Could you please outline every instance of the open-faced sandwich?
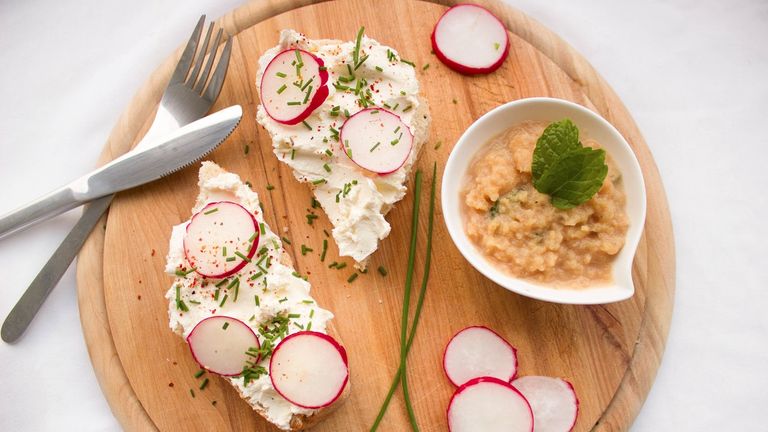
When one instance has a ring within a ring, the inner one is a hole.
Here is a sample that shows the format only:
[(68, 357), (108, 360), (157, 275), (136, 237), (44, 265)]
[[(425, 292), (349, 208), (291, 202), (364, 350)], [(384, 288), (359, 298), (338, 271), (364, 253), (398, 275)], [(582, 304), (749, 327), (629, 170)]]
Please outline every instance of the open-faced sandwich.
[(367, 259), (391, 230), (384, 216), (406, 193), (405, 183), (422, 145), (427, 140), (429, 120), (428, 104), (419, 96), (419, 85), (413, 63), (401, 58), (396, 50), (367, 37), (361, 28), (355, 41), (312, 40), (293, 30), (282, 30), (278, 45), (266, 51), (259, 61), (257, 80), (261, 102), (258, 107), (257, 120), (271, 135), (275, 155), (292, 169), (296, 179), (310, 185), (316, 198), (334, 226), (332, 234), (339, 248), (340, 255), (351, 257), (364, 269)]
[(225, 377), (247, 403), (267, 420), (282, 430), (301, 430), (313, 425), (346, 397), (349, 388), (347, 359), (345, 349), (326, 332), (332, 313), (319, 307), (310, 294), (310, 284), (293, 269), (279, 237), (265, 224), (258, 196), (234, 174), (227, 172), (212, 162), (203, 162), (199, 175), (199, 192), (190, 220), (174, 227), (170, 242), (166, 271), (176, 278), (168, 292), (170, 328), (188, 342), (192, 355), (202, 368)]

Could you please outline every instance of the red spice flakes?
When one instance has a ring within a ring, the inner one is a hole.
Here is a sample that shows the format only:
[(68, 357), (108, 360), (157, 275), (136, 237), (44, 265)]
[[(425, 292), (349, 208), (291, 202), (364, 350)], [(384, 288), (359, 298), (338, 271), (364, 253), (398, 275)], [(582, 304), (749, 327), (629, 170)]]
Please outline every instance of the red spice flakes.
[(156, 253), (155, 249), (151, 249), (151, 256), (153, 256), (154, 257)]
[(140, 302), (141, 298), (141, 295), (139, 295), (141, 294), (137, 295), (137, 300), (139, 300)]
[(172, 382), (171, 381), (168, 385), (168, 387), (172, 388), (174, 387), (174, 383)]

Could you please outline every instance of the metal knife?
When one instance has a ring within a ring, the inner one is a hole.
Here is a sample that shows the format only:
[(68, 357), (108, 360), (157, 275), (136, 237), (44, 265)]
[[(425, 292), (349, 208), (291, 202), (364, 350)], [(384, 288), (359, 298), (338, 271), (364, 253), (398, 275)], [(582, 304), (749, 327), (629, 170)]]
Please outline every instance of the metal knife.
[(150, 182), (187, 166), (205, 156), (218, 146), (236, 127), (242, 115), (242, 109), (238, 104), (210, 115), (187, 125), (162, 138), (164, 142), (131, 151), (96, 170), (53, 192), (21, 208), (0, 217), (0, 238), (93, 200), (105, 196)]

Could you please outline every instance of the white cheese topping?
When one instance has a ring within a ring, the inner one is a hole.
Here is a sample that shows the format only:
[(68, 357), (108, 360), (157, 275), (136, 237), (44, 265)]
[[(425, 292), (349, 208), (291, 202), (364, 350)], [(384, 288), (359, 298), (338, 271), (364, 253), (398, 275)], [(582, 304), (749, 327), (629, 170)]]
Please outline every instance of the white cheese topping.
[[(322, 60), (329, 73), (329, 97), (304, 123), (291, 126), (278, 123), (269, 117), (261, 104), (258, 108), (257, 120), (272, 136), (274, 152), (279, 160), (289, 165), (299, 181), (308, 183), (313, 187), (315, 196), (334, 225), (333, 234), (341, 256), (350, 256), (364, 267), (366, 259), (377, 249), (379, 240), (383, 239), (390, 233), (390, 226), (384, 217), (394, 204), (406, 194), (405, 181), (416, 158), (426, 133), (426, 116), (420, 108), (419, 87), (414, 67), (401, 61), (397, 51), (367, 37), (362, 38), (360, 57), (368, 56), (367, 60), (354, 71), (355, 81), (345, 83), (339, 82), (339, 77), (348, 77), (356, 42), (314, 41), (293, 30), (282, 30), (278, 45), (267, 51), (259, 60), (258, 84), (269, 62), (281, 51), (291, 48), (299, 48), (310, 52)], [(414, 146), (405, 164), (393, 173), (381, 175), (363, 170), (348, 158), (333, 131), (340, 130), (347, 113), (351, 115), (362, 109), (360, 98), (354, 91), (335, 87), (334, 82), (354, 88), (360, 78), (365, 78), (373, 105), (386, 108), (398, 115), (415, 136)]]
[[(311, 326), (312, 331), (325, 332), (327, 321), (334, 317), (332, 313), (317, 306), (310, 294), (310, 283), (296, 276), (293, 268), (280, 262), (280, 257), (283, 252), (281, 240), (265, 223), (259, 204), (258, 195), (240, 181), (237, 175), (225, 172), (211, 162), (203, 162), (200, 177), (200, 193), (192, 212), (196, 213), (208, 203), (223, 200), (237, 202), (256, 216), (257, 221), (264, 230), (260, 236), (257, 255), (238, 274), (228, 277), (228, 282), (238, 277), (240, 282), (236, 300), (234, 290), (228, 288), (229, 282), (217, 286), (221, 279), (206, 279), (193, 272), (184, 277), (176, 275), (177, 270), (186, 271), (191, 267), (185, 257), (183, 243), (188, 221), (174, 227), (167, 256), (166, 273), (177, 276), (173, 285), (168, 291), (170, 328), (185, 338), (202, 319), (215, 315), (226, 315), (239, 319), (253, 328), (257, 335), (259, 325), (279, 314), (298, 314), (299, 318), (292, 318), (289, 327), (289, 334)], [(246, 386), (243, 378), (236, 377), (228, 378), (250, 404), (262, 411), (268, 420), (280, 428), (288, 431), (292, 416), (298, 414), (310, 415), (314, 412), (297, 406), (287, 401), (274, 390), (268, 375), (263, 375)], [(179, 298), (189, 310), (185, 312), (177, 308), (176, 287), (179, 287)], [(259, 364), (269, 370), (269, 359), (263, 359)]]

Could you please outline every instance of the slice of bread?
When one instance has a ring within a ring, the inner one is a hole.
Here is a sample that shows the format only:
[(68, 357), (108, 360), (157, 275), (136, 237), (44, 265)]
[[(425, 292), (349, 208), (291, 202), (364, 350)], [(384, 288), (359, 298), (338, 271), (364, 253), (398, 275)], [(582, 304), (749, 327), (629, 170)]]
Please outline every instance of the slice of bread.
[[(170, 246), (166, 271), (177, 278), (168, 293), (170, 328), (182, 338), (202, 319), (214, 314), (229, 315), (247, 323), (258, 335), (258, 327), (265, 321), (248, 319), (246, 315), (268, 318), (279, 312), (261, 310), (276, 306), (274, 302), (269, 303), (267, 291), (283, 289), (301, 294), (301, 300), (311, 300), (309, 293), (309, 284), (302, 279), (290, 276), (283, 287), (277, 278), (275, 287), (272, 282), (259, 285), (257, 291), (247, 291), (253, 287), (244, 283), (239, 287), (241, 299), (258, 292), (262, 299), (258, 306), (249, 300), (244, 311), (239, 303), (238, 308), (227, 311), (226, 307), (208, 303), (216, 280), (206, 281), (192, 273), (183, 277), (176, 274), (176, 269), (188, 266), (181, 243), (186, 228), (186, 222), (175, 227)], [(237, 202), (254, 214), (257, 221), (264, 224), (264, 232), (259, 241), (259, 247), (269, 247), (269, 255), (275, 258), (267, 273), (291, 274), (293, 267), (290, 257), (283, 248), (279, 239), (264, 222), (257, 194), (249, 189), (235, 174), (229, 173), (219, 166), (211, 162), (203, 162), (199, 174), (200, 191), (193, 209), (193, 214), (210, 202), (225, 200)], [(283, 399), (272, 387), (268, 376), (263, 376), (246, 385), (241, 377), (224, 377), (254, 410), (279, 430), (299, 431), (314, 426), (345, 401), (350, 392), (350, 383), (347, 384), (341, 396), (328, 407), (311, 410), (300, 408)], [(312, 330), (325, 332), (338, 339), (330, 321), (332, 314), (313, 303), (313, 314), (309, 315), (309, 322), (315, 325)], [(179, 310), (176, 300), (176, 286), (180, 287), (180, 296), (189, 310), (185, 312)], [(248, 265), (237, 274), (245, 281), (252, 263)], [(290, 325), (289, 334), (298, 331), (298, 326)], [(268, 359), (262, 359), (259, 364), (268, 368)], [(295, 305), (286, 307), (308, 307), (308, 305)], [(284, 304), (291, 305), (293, 298)], [(261, 281), (257, 278), (254, 285)]]
[[(280, 52), (287, 49), (299, 48), (310, 52), (322, 60), (329, 74), (329, 95), (325, 102), (312, 113), (304, 125), (286, 126), (270, 118), (262, 104), (257, 109), (257, 120), (267, 131), (272, 139), (274, 152), (278, 159), (292, 168), (296, 179), (309, 185), (334, 227), (332, 234), (341, 255), (353, 258), (358, 268), (364, 269), (371, 254), (377, 250), (379, 243), (390, 233), (390, 226), (384, 217), (406, 194), (406, 184), (422, 147), (429, 137), (430, 114), (427, 102), (419, 93), (418, 77), (414, 68), (399, 58), (397, 51), (365, 36), (361, 40), (361, 55), (368, 59), (357, 68), (348, 67), (355, 43), (329, 39), (312, 40), (293, 30), (288, 29), (281, 32), (279, 44), (264, 53), (260, 59), (256, 82), (260, 83), (267, 65)], [(370, 99), (376, 107), (393, 112), (408, 126), (414, 138), (411, 152), (402, 167), (390, 174), (379, 174), (367, 171), (348, 159), (340, 147), (338, 134), (347, 115), (353, 115), (363, 108), (352, 89), (363, 77), (365, 81), (361, 89), (370, 90)], [(352, 181), (355, 185), (347, 198), (347, 187)], [(344, 192), (339, 200), (339, 190)]]

